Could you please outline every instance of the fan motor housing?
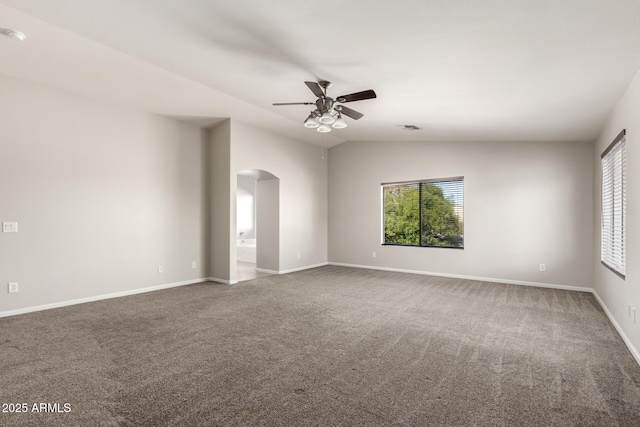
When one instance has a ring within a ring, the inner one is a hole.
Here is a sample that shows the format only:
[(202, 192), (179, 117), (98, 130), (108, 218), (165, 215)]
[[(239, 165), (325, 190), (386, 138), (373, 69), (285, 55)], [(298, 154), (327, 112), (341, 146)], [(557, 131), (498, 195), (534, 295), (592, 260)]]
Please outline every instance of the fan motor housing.
[(332, 110), (334, 100), (331, 98), (325, 97), (323, 98), (319, 98), (316, 100), (316, 104), (317, 108), (320, 113), (324, 113)]

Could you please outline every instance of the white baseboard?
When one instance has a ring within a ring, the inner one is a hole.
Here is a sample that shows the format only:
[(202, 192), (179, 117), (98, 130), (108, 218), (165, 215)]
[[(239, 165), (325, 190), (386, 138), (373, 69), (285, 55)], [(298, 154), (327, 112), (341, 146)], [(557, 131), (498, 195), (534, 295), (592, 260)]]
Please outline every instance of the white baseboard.
[(594, 288), (592, 292), (596, 299), (611, 322), (623, 340), (625, 344), (638, 364), (640, 365), (640, 354), (633, 344), (626, 335), (623, 330), (613, 316), (604, 302), (597, 293)]
[(270, 274), (286, 274), (299, 271), (315, 268), (328, 265), (328, 264), (329, 263), (326, 262), (322, 263), (300, 267), (284, 270), (270, 270), (266, 269), (256, 268), (256, 271), (262, 272)]
[[(277, 275), (290, 273), (318, 267), (327, 265), (327, 262), (318, 264), (305, 266), (292, 269), (284, 270), (278, 270), (280, 271), (259, 268), (255, 268), (256, 271), (271, 274), (275, 274)], [(210, 277), (206, 280), (230, 285), (237, 284), (239, 280), (233, 280), (233, 281), (222, 279)]]
[[(640, 366), (640, 354), (613, 316), (604, 302), (594, 289), (590, 288), (553, 284), (481, 277), (449, 274), (374, 266), (329, 262), (280, 271), (261, 269), (255, 270), (273, 274), (285, 274), (329, 265), (397, 272), (472, 280), (519, 285), (588, 292), (592, 293), (636, 361)], [(209, 277), (153, 286), (149, 287), (106, 294), (72, 300), (0, 312), (0, 318), (63, 307), (79, 304), (133, 295), (209, 281), (232, 285), (238, 282)]]
[(280, 274), (279, 271), (266, 269), (258, 268), (254, 269), (259, 272), (261, 272), (271, 274)]
[(587, 292), (593, 292), (592, 288), (571, 286), (567, 285), (534, 282), (515, 280), (463, 275), (433, 272), (417, 270), (412, 270), (375, 266), (328, 262), (329, 265), (360, 268), (396, 272), (444, 277), (487, 282), (510, 284), (525, 286), (540, 287), (564, 290)]
[(300, 267), (284, 270), (279, 271), (278, 274), (286, 274), (304, 270), (325, 266), (329, 264), (325, 262), (323, 263), (322, 263)]
[(190, 280), (142, 288), (94, 296), (71, 300), (19, 309), (0, 312), (0, 318), (40, 311), (69, 306), (79, 304), (133, 295), (171, 288), (199, 283), (207, 281), (209, 279), (203, 278)]
[(238, 281), (236, 280), (228, 280), (210, 277), (205, 280), (216, 282), (229, 285), (233, 285), (238, 283)]

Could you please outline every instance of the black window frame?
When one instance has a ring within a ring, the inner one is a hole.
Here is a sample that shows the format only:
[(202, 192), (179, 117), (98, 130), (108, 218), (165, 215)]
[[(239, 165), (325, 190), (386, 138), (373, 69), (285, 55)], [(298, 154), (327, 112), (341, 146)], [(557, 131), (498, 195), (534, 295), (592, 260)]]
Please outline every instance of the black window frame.
[[(464, 249), (464, 176), (453, 177), (393, 182), (381, 183), (381, 245), (386, 246), (417, 247), (423, 248)], [(449, 245), (445, 246), (441, 245), (426, 244), (423, 240), (423, 233), (425, 224), (423, 222), (423, 186), (425, 185), (451, 182), (460, 181), (460, 195), (462, 202), (460, 205), (460, 213), (454, 213), (460, 218), (462, 227), (460, 235), (456, 236), (458, 238), (457, 245)], [(405, 186), (418, 185), (418, 189), (419, 193), (418, 198), (419, 222), (417, 231), (418, 237), (418, 244), (414, 244), (390, 242), (386, 242), (385, 215), (385, 187), (392, 186)]]

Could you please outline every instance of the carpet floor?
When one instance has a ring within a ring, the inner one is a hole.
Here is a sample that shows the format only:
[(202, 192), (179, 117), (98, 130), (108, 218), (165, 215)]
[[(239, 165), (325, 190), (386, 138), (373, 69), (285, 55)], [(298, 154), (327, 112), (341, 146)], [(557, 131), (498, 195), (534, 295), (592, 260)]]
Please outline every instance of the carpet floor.
[(205, 283), (0, 319), (0, 426), (67, 426), (457, 426), (640, 426), (640, 369), (594, 297), (587, 293), (350, 268), (328, 266), (285, 275), (264, 277), (232, 286)]

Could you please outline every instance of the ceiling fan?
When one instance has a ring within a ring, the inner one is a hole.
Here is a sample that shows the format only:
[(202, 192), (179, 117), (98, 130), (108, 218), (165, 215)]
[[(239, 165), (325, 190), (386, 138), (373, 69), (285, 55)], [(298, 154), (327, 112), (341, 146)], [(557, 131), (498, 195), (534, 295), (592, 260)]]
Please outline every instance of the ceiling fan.
[(335, 100), (326, 94), (328, 88), (332, 86), (331, 82), (321, 80), (317, 82), (312, 82), (306, 81), (305, 83), (318, 99), (314, 102), (273, 103), (274, 106), (291, 105), (316, 105), (304, 122), (304, 126), (308, 128), (315, 128), (319, 132), (324, 133), (332, 131), (330, 125), (334, 128), (339, 129), (347, 127), (347, 124), (342, 117), (342, 115), (349, 117), (355, 120), (361, 119), (364, 115), (359, 112), (340, 104), (350, 102), (376, 98), (376, 93), (372, 90), (367, 90), (346, 95), (338, 96)]

